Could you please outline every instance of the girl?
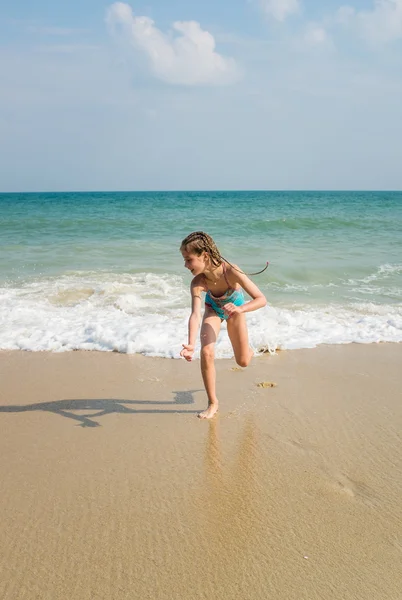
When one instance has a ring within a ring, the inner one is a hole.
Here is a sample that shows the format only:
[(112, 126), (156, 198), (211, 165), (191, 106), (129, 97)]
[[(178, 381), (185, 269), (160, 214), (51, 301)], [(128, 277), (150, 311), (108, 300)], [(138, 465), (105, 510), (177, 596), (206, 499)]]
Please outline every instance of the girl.
[[(218, 400), (216, 394), (216, 384), (214, 358), (214, 346), (217, 339), (222, 321), (227, 319), (227, 329), (237, 364), (243, 367), (248, 366), (253, 354), (248, 342), (248, 332), (244, 313), (256, 310), (266, 305), (266, 298), (246, 274), (223, 258), (212, 238), (204, 232), (193, 232), (184, 239), (180, 248), (186, 267), (194, 276), (190, 286), (192, 301), (192, 310), (188, 326), (188, 344), (184, 344), (180, 355), (188, 361), (192, 361), (196, 336), (201, 318), (201, 292), (206, 292), (205, 309), (201, 330), (201, 371), (208, 399), (208, 408), (199, 414), (198, 417), (209, 419), (218, 411)], [(252, 300), (246, 304), (242, 288), (248, 293)]]

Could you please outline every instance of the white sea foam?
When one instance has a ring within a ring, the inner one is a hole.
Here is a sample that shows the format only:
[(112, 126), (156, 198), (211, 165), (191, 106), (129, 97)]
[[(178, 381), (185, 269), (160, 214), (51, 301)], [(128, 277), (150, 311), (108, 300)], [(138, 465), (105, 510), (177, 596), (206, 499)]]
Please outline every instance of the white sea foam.
[(363, 278), (355, 279), (350, 279), (346, 282), (353, 285), (363, 283), (367, 284), (375, 281), (387, 279), (392, 276), (402, 274), (402, 265), (398, 264), (393, 265), (389, 264), (379, 265), (377, 271)]
[[(116, 274), (95, 272), (91, 273), (71, 273), (58, 278), (44, 278), (16, 287), (0, 288), (0, 349), (48, 350), (57, 352), (77, 349), (139, 353), (151, 356), (178, 358), (182, 343), (186, 342), (190, 302), (188, 283), (179, 276), (150, 274)], [(402, 304), (385, 305), (359, 301), (345, 304), (310, 305), (290, 303), (285, 306), (270, 306), (247, 315), (251, 343), (255, 350), (273, 351), (277, 348), (308, 348), (323, 344), (368, 343), (384, 341), (402, 342)], [(233, 354), (224, 323), (216, 348), (217, 357), (229, 357)]]

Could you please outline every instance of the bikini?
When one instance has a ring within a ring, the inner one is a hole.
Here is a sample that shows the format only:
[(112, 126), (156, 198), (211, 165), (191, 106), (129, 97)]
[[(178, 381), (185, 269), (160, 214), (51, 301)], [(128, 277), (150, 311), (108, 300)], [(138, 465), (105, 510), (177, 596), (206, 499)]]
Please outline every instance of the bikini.
[(223, 311), (224, 304), (232, 303), (237, 306), (241, 306), (246, 303), (242, 289), (236, 289), (231, 286), (227, 278), (226, 271), (226, 266), (223, 262), (223, 274), (228, 287), (227, 291), (222, 296), (216, 297), (208, 289), (205, 299), (205, 306), (211, 309), (219, 316), (221, 320), (227, 320), (230, 316)]

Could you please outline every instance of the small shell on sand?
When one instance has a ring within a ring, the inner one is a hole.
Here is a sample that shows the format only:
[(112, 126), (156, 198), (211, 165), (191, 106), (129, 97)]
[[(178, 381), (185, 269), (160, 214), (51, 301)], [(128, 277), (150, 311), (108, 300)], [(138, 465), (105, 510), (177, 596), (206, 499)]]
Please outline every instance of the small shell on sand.
[(270, 348), (267, 346), (263, 346), (259, 348), (258, 347), (257, 352), (260, 354), (265, 354), (274, 355), (284, 351), (282, 348), (278, 347), (274, 349)]
[(264, 381), (264, 382), (257, 383), (257, 387), (264, 388), (272, 388), (277, 386), (277, 384), (273, 382), (268, 382)]

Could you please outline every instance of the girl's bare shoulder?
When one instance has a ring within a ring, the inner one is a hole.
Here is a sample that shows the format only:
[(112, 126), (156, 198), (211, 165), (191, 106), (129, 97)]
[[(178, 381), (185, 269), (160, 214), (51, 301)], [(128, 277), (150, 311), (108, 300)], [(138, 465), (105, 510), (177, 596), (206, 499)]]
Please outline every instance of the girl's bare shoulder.
[(229, 280), (229, 282), (233, 282), (237, 283), (241, 281), (241, 276), (245, 275), (241, 268), (236, 264), (232, 263), (226, 263), (226, 274)]
[(192, 290), (196, 290), (207, 291), (207, 289), (204, 275), (203, 274), (199, 274), (194, 277), (190, 285), (190, 286)]

